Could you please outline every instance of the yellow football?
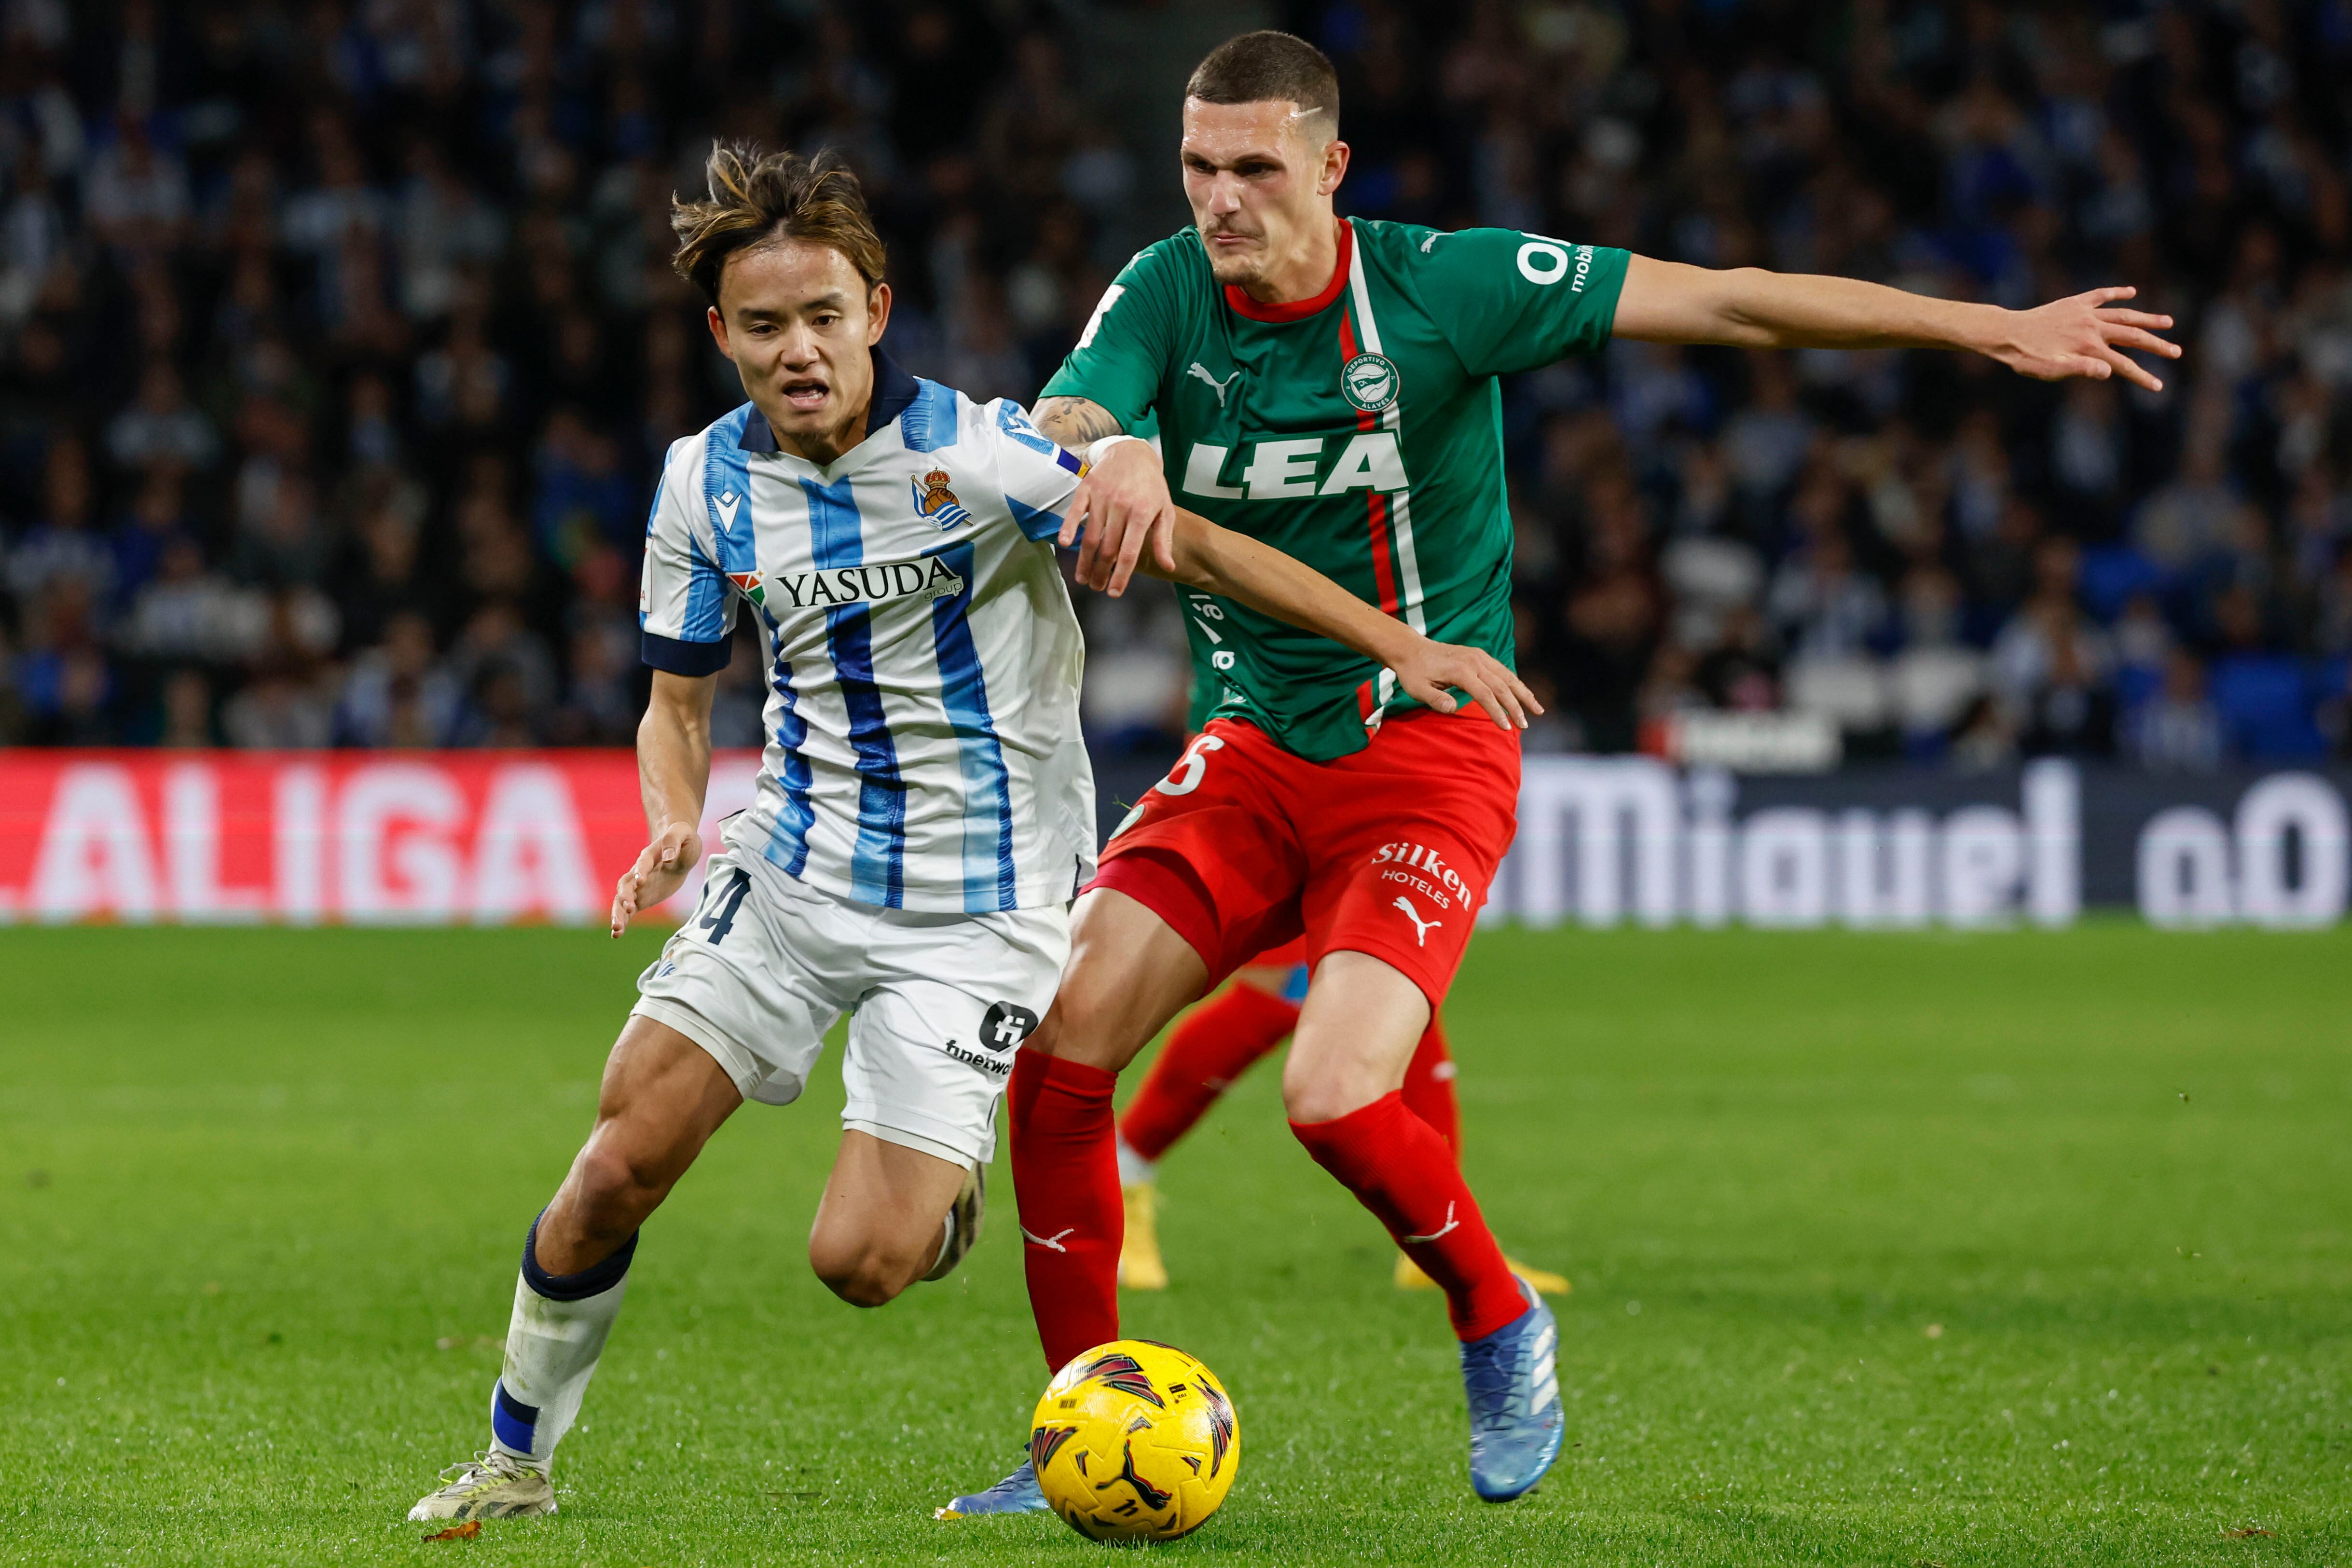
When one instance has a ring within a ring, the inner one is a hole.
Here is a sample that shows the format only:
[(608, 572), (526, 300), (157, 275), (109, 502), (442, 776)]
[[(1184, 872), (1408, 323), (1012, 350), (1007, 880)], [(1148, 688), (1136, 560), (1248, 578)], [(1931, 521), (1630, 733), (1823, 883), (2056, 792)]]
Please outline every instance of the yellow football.
[(1089, 1349), (1057, 1372), (1036, 1407), (1031, 1440), (1032, 1466), (1047, 1502), (1075, 1529), (1094, 1540), (1172, 1540), (1199, 1527), (1219, 1507), (1231, 1487), (1239, 1459), (1238, 1426), (1233, 1404), (1213, 1373), (1192, 1355), (1153, 1341), (1122, 1340)]

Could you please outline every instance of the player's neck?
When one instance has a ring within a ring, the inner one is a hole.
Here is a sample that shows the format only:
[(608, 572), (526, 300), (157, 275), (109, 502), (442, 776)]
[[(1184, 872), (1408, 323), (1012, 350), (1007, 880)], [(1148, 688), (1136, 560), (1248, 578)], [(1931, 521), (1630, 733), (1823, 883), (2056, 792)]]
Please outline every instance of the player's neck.
[(794, 455), (820, 468), (828, 467), (864, 438), (874, 392), (870, 385), (840, 423), (820, 431), (790, 432), (780, 424), (778, 415), (783, 406), (761, 409), (780, 451)]
[(1258, 279), (1243, 286), (1244, 292), (1255, 302), (1265, 305), (1287, 304), (1318, 297), (1329, 286), (1339, 260), (1339, 225), (1343, 221), (1331, 215), (1323, 222), (1309, 224), (1303, 232), (1301, 247), (1265, 271)]

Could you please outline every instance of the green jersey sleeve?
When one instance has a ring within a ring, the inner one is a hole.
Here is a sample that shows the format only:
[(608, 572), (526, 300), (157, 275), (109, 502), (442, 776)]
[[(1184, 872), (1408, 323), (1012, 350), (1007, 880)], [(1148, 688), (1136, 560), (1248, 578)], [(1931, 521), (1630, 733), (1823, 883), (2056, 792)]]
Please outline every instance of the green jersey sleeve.
[(1179, 324), (1177, 301), (1178, 261), (1167, 249), (1190, 238), (1182, 235), (1137, 253), (1107, 289), (1070, 353), (1038, 396), (1080, 396), (1101, 405), (1131, 434), (1154, 403), (1164, 379)]
[(1627, 251), (1565, 242), (1512, 230), (1485, 228), (1431, 233), (1410, 251), (1410, 266), (1424, 308), (1473, 376), (1528, 371), (1571, 355), (1595, 353), (1607, 344), (1630, 256)]

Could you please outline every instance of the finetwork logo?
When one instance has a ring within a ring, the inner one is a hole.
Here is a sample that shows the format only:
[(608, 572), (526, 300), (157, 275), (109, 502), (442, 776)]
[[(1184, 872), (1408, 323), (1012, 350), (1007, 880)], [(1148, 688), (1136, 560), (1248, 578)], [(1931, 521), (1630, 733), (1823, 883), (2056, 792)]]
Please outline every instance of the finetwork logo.
[(943, 1053), (951, 1058), (967, 1064), (992, 1076), (1006, 1076), (1012, 1071), (1010, 1061), (1001, 1061), (964, 1047), (952, 1038), (945, 1042), (942, 1047)]
[(1038, 1015), (1028, 1008), (1000, 1000), (986, 1010), (980, 1028), (979, 1042), (982, 1047), (992, 1051), (1008, 1052), (1015, 1048), (1035, 1030), (1039, 1022)]

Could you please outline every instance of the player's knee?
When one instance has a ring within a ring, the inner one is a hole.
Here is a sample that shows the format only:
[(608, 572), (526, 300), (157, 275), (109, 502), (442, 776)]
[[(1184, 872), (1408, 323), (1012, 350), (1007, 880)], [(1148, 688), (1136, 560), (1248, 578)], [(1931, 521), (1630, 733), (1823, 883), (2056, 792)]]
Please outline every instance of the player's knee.
[(1316, 1070), (1295, 1052), (1285, 1067), (1282, 1088), (1286, 1114), (1290, 1122), (1303, 1124), (1336, 1121), (1363, 1108), (1381, 1097), (1386, 1089), (1365, 1075), (1341, 1070)]
[(1024, 1044), (1024, 1048), (1114, 1068), (1125, 1058), (1114, 1058), (1133, 1003), (1119, 988), (1107, 984), (1100, 973), (1072, 970), (1066, 977), (1044, 1019)]
[(580, 1156), (575, 1172), (579, 1212), (583, 1228), (592, 1234), (625, 1236), (633, 1233), (658, 1203), (667, 1188), (665, 1173), (618, 1150), (592, 1143)]
[(852, 1305), (868, 1308), (883, 1306), (903, 1291), (920, 1272), (914, 1259), (865, 1237), (834, 1237), (822, 1233), (811, 1237), (810, 1262), (815, 1274), (835, 1294)]

